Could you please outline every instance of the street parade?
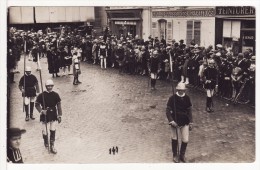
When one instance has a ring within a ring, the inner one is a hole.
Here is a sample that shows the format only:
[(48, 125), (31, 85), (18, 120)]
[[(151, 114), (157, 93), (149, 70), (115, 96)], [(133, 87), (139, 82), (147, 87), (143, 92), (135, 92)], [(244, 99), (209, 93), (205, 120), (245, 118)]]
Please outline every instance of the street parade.
[[(255, 158), (254, 142), (256, 83), (255, 77), (256, 65), (256, 58), (255, 51), (251, 48), (236, 49), (223, 43), (210, 44), (204, 45), (195, 39), (195, 35), (190, 39), (183, 37), (169, 39), (166, 34), (158, 36), (148, 34), (147, 38), (143, 38), (131, 29), (135, 22), (122, 22), (118, 21), (121, 30), (116, 32), (108, 25), (98, 32), (91, 26), (87, 31), (81, 26), (74, 24), (61, 24), (57, 27), (53, 25), (16, 27), (12, 25), (8, 27), (7, 46), (7, 117), (8, 135), (7, 162), (18, 163), (75, 163), (164, 162), (184, 163), (211, 162), (252, 162)], [(21, 134), (23, 134), (23, 145), (14, 147), (9, 146), (13, 140), (21, 141)], [(127, 32), (125, 27), (127, 23), (131, 31)], [(197, 25), (194, 20), (193, 27)]]

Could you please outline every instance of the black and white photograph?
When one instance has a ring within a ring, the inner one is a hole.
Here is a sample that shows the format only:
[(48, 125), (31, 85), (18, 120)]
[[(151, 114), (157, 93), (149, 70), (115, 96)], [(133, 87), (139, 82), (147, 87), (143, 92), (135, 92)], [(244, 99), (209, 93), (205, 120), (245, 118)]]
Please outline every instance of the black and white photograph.
[(206, 6), (202, 4), (186, 6), (136, 6), (73, 6), (63, 6), (61, 2), (59, 6), (27, 5), (29, 6), (11, 5), (6, 7), (6, 48), (6, 98), (7, 102), (6, 113), (6, 163), (7, 168), (13, 164), (122, 164), (130, 163), (145, 164), (165, 163), (174, 168), (174, 164), (227, 163), (239, 163), (256, 164), (256, 59), (257, 19), (256, 14), (260, 8), (249, 5), (227, 5)]

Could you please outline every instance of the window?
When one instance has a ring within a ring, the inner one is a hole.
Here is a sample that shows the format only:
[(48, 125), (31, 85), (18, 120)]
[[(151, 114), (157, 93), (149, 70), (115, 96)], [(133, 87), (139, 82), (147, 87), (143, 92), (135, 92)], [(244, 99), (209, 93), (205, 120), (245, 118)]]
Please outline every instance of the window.
[(192, 41), (196, 42), (194, 43), (200, 45), (200, 41), (201, 29), (201, 21), (187, 21), (187, 28), (186, 43), (188, 45), (190, 45), (191, 41)]

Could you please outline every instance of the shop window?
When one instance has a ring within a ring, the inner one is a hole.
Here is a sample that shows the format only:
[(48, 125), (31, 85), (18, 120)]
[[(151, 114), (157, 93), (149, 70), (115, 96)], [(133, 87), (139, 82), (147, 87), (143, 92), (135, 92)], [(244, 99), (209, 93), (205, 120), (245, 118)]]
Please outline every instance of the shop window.
[(190, 45), (191, 42), (194, 41), (194, 43), (200, 45), (200, 41), (201, 29), (201, 21), (187, 21), (187, 27), (186, 42), (187, 45)]
[(230, 38), (234, 38), (239, 39), (240, 37), (241, 22), (239, 21), (227, 21), (229, 20), (223, 22), (223, 37)]

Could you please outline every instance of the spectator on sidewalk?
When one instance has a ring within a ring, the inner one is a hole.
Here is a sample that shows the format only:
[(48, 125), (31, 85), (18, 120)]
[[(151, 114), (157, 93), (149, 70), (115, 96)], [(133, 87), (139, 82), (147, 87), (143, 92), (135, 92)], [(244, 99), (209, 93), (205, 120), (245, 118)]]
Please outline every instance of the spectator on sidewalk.
[(21, 135), (27, 131), (25, 129), (13, 128), (9, 128), (7, 131), (7, 162), (10, 163), (24, 163), (23, 160), (22, 155), (20, 150), (21, 140)]

